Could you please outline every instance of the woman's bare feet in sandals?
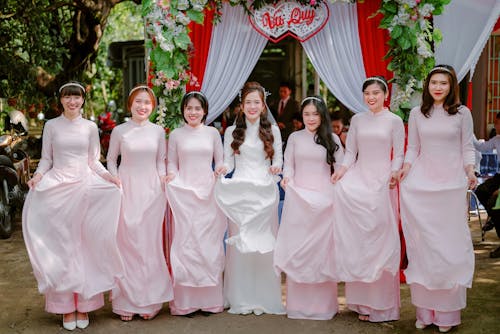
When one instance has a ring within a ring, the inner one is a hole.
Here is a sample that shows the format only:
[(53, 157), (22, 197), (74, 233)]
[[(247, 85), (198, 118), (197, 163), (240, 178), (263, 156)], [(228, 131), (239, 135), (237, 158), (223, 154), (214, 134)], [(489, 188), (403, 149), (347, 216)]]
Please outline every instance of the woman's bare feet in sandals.
[(120, 315), (120, 319), (123, 321), (131, 321), (133, 318), (133, 314), (127, 314), (125, 315)]
[(362, 321), (369, 321), (369, 315), (365, 315), (359, 314), (358, 317), (359, 320)]
[(150, 320), (154, 318), (159, 312), (159, 310), (151, 314), (141, 314), (140, 316), (145, 320)]

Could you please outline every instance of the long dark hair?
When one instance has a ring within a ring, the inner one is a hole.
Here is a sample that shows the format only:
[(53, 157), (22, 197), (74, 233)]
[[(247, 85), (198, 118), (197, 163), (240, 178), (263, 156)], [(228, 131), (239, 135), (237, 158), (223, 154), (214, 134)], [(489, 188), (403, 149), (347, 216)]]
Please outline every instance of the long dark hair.
[[(235, 128), (232, 134), (234, 142), (230, 143), (235, 155), (240, 153), (239, 148), (243, 143), (245, 138), (246, 128), (245, 115), (243, 111), (243, 106), (245, 99), (250, 92), (258, 92), (264, 106), (266, 105), (265, 100), (265, 89), (257, 82), (247, 82), (241, 91), (241, 109), (236, 117), (235, 124)], [(274, 141), (274, 137), (272, 133), (271, 124), (267, 118), (267, 110), (264, 110), (260, 116), (260, 120), (259, 137), (262, 141), (264, 145), (264, 150), (267, 158), (272, 159), (274, 155), (274, 150), (273, 145)]]
[(306, 97), (302, 102), (301, 107), (301, 115), (305, 107), (309, 105), (313, 105), (316, 109), (321, 118), (321, 122), (314, 136), (314, 140), (316, 144), (323, 146), (326, 150), (326, 161), (331, 167), (331, 171), (334, 172), (334, 167), (335, 159), (334, 154), (340, 147), (333, 141), (330, 117), (325, 103), (321, 97), (317, 96)]
[(447, 76), (450, 86), (450, 90), (443, 103), (443, 107), (449, 115), (454, 115), (459, 112), (459, 106), (461, 105), (459, 93), (459, 87), (457, 78), (456, 73), (453, 67), (449, 65), (442, 64), (436, 66), (430, 71), (425, 80), (423, 89), (421, 109), (422, 114), (429, 119), (431, 110), (434, 104), (434, 100), (429, 91), (429, 87), (430, 81), (433, 75), (439, 73), (444, 74)]

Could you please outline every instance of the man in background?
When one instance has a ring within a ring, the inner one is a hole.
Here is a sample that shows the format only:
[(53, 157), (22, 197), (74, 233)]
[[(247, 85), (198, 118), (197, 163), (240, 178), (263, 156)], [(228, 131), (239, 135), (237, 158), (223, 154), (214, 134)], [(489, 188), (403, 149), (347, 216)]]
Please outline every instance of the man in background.
[(293, 118), (296, 113), (300, 113), (300, 108), (298, 102), (294, 100), (291, 96), (292, 90), (290, 83), (286, 82), (281, 82), (279, 89), (279, 93), (280, 99), (277, 106), (275, 118), (280, 129), (283, 143), (286, 143), (288, 137), (294, 130)]

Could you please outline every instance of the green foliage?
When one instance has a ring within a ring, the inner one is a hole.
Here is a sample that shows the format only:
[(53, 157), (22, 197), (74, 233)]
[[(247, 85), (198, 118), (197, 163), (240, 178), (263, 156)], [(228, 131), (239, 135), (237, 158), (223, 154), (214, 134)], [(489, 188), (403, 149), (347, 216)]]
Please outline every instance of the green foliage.
[(55, 73), (62, 70), (63, 64), (68, 57), (68, 50), (67, 43), (71, 36), (71, 14), (68, 7), (54, 8), (49, 0), (20, 1), (14, 0), (6, 0), (0, 11), (0, 97), (17, 97), (18, 103), (22, 106), (43, 100), (45, 96), (36, 86), (38, 70), (42, 68), (49, 73)]
[(391, 38), (388, 43), (390, 48), (386, 56), (390, 61), (388, 69), (394, 72), (394, 82), (398, 88), (391, 105), (392, 110), (401, 116), (406, 121), (411, 108), (410, 99), (415, 92), (421, 92), (423, 80), (434, 65), (434, 56), (433, 47), (442, 40), (441, 32), (431, 26), (430, 17), (441, 14), (444, 7), (451, 0), (424, 0), (418, 1), (396, 0), (383, 0), (379, 12), (384, 15), (379, 27), (389, 30)]
[(92, 68), (85, 72), (85, 77), (84, 81), (90, 82), (93, 88), (90, 97), (92, 113), (98, 114), (102, 113), (106, 105), (110, 100), (115, 100), (118, 104), (122, 99), (122, 91), (123, 81), (121, 69), (113, 68), (109, 67), (107, 63), (109, 46), (113, 42), (132, 40), (140, 40), (144, 38), (144, 25), (141, 13), (142, 7), (130, 1), (125, 1), (113, 7), (108, 19), (98, 51), (95, 64)]
[[(110, 0), (76, 1), (62, 0), (58, 1), (42, 0), (21, 1), (15, 0), (3, 0), (0, 9), (0, 97), (16, 97), (19, 109), (24, 109), (33, 104), (42, 105), (46, 112), (55, 97), (57, 86), (70, 79), (79, 80), (88, 83), (98, 76), (106, 75), (100, 71), (103, 60), (96, 61), (97, 47), (101, 40), (101, 32), (105, 27), (111, 8), (124, 0)], [(117, 27), (116, 32), (123, 30), (123, 35), (130, 22), (121, 28)], [(132, 0), (139, 4), (141, 0)]]

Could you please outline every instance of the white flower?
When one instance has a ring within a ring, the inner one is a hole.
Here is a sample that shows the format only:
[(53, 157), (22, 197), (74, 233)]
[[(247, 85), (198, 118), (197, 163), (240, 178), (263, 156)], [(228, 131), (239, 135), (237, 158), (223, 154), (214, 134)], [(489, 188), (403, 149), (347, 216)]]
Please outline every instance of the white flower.
[(392, 22), (391, 21), (391, 26), (400, 25), (408, 25), (408, 24), (410, 21), (410, 14), (402, 7), (400, 7), (397, 15), (394, 16)]
[(417, 5), (416, 0), (399, 0), (398, 2), (403, 5), (405, 4), (412, 8), (413, 8)]
[(429, 24), (427, 20), (423, 19), (422, 19), (420, 20), (419, 21), (420, 29), (423, 31), (425, 31), (429, 29)]
[(185, 10), (189, 8), (189, 1), (187, 0), (178, 0), (177, 3), (177, 9), (180, 10)]
[(432, 4), (427, 4), (429, 3), (425, 4), (418, 9), (419, 14), (423, 17), (427, 17), (431, 15), (435, 8)]
[(191, 3), (193, 9), (197, 11), (203, 11), (203, 10), (205, 6), (208, 1), (209, 0), (192, 0)]
[(169, 52), (173, 51), (175, 47), (174, 44), (170, 43), (169, 43), (165, 41), (166, 42), (160, 42), (159, 45), (160, 43), (160, 48), (165, 51)]
[(176, 17), (176, 21), (184, 25), (188, 25), (190, 22), (190, 18), (183, 13), (184, 12), (179, 12)]
[(177, 36), (183, 32), (185, 31), (185, 27), (181, 25), (179, 26), (180, 25), (176, 26), (175, 26), (172, 32), (173, 37), (174, 36)]
[(425, 58), (428, 58), (433, 56), (429, 43), (425, 40), (423, 36), (419, 36), (418, 38), (417, 36), (417, 46), (418, 44), (417, 52), (419, 55)]

